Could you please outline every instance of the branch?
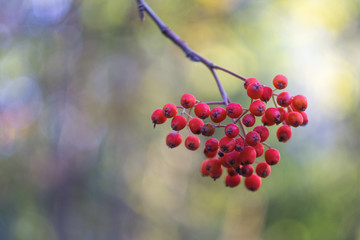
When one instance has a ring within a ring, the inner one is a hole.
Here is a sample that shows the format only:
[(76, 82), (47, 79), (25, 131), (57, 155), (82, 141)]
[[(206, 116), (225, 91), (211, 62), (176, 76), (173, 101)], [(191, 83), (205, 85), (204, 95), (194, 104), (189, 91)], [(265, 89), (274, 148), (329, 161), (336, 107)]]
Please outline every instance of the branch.
[(191, 61), (203, 63), (211, 72), (216, 82), (221, 95), (223, 100), (226, 106), (230, 101), (230, 100), (217, 75), (215, 69), (218, 69), (238, 78), (244, 80), (247, 79), (226, 69), (216, 65), (211, 62), (197, 53), (187, 46), (187, 44), (174, 32), (167, 26), (165, 24), (150, 7), (144, 0), (137, 0), (138, 7), (140, 19), (143, 21), (144, 19), (144, 12), (146, 12), (156, 24), (162, 33), (166, 37), (169, 39), (182, 50)]

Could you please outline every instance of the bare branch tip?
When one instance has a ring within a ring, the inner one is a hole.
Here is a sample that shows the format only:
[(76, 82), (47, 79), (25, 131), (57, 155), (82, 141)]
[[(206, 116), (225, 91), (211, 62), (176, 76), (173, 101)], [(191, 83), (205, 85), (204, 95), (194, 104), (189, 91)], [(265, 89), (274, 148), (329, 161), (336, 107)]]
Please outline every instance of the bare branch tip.
[(145, 11), (144, 5), (143, 4), (141, 0), (137, 0), (138, 7), (138, 11), (139, 15), (141, 21), (144, 21), (145, 17), (144, 11)]

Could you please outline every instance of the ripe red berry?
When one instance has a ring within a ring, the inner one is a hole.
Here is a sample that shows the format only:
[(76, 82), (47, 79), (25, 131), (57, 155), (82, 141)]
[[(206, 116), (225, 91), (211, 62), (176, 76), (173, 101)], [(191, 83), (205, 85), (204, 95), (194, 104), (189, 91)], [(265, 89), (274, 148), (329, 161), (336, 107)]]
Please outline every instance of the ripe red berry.
[(271, 99), (273, 92), (273, 90), (269, 87), (267, 86), (263, 86), (263, 93), (260, 99), (261, 100), (266, 103), (267, 102)]
[(241, 166), (239, 170), (240, 170), (240, 173), (238, 173), (245, 177), (250, 177), (253, 173), (253, 166), (250, 164), (246, 165)]
[(261, 97), (263, 93), (263, 89), (262, 85), (258, 82), (253, 82), (255, 83), (251, 83), (247, 88), (247, 95), (252, 99), (257, 99), (261, 98)]
[(241, 115), (243, 111), (242, 106), (238, 103), (232, 102), (234, 103), (229, 103), (226, 107), (226, 114), (231, 118), (237, 118)]
[(263, 104), (265, 103), (259, 100), (255, 100), (257, 101), (252, 102), (250, 105), (249, 109), (252, 114), (256, 116), (261, 116), (265, 114), (266, 106), (267, 105)]
[(279, 151), (273, 148), (271, 148), (265, 151), (265, 161), (270, 165), (276, 165), (280, 160), (280, 155)]
[(262, 122), (264, 126), (271, 126), (275, 124), (275, 122), (273, 121), (268, 120), (265, 115), (263, 115), (261, 121)]
[(259, 134), (255, 131), (251, 131), (246, 134), (245, 139), (246, 143), (251, 146), (255, 146), (260, 143), (261, 138)]
[(176, 132), (171, 132), (173, 133), (169, 133), (166, 138), (166, 143), (168, 147), (172, 148), (176, 147), (180, 145), (182, 141), (182, 137), (181, 134), (180, 134)]
[(171, 103), (166, 104), (163, 108), (163, 113), (167, 118), (171, 118), (175, 116), (176, 116), (177, 112), (177, 108), (175, 104)]
[(247, 89), (249, 85), (255, 82), (257, 82), (259, 81), (255, 78), (251, 77), (251, 78), (246, 79), (244, 83), (244, 88)]
[(270, 165), (269, 165), (265, 162), (262, 162), (258, 163), (255, 170), (258, 176), (263, 177), (261, 178), (266, 178), (271, 173), (271, 169)]
[(189, 135), (185, 140), (185, 144), (186, 148), (193, 151), (199, 148), (200, 144), (200, 139), (196, 136)]
[(226, 166), (232, 167), (236, 167), (240, 166), (240, 152), (234, 151), (232, 151), (232, 152), (224, 154), (224, 157), (223, 155), (222, 159), (225, 163)]
[(209, 151), (214, 152), (212, 151), (217, 151), (219, 147), (219, 141), (215, 138), (209, 138), (211, 139), (207, 139), (205, 143), (205, 148)]
[(260, 143), (261, 142), (262, 142), (266, 141), (269, 136), (269, 130), (264, 126), (257, 126), (252, 130), (256, 132), (260, 135), (261, 139)]
[(279, 74), (280, 75), (276, 75), (273, 80), (273, 84), (275, 87), (275, 88), (279, 89), (283, 89), (287, 87), (287, 82), (288, 82), (287, 78), (283, 75)]
[(201, 172), (203, 176), (209, 176), (209, 173), (206, 169), (206, 164), (208, 159), (207, 159), (203, 161), (201, 165), (200, 172)]
[(223, 107), (218, 106), (218, 107), (213, 108), (210, 113), (210, 116), (211, 120), (215, 123), (219, 123), (226, 119), (226, 113), (225, 109), (221, 108)]
[(183, 107), (187, 109), (192, 107), (194, 106), (196, 102), (196, 98), (193, 95), (186, 93), (181, 97), (180, 103)]
[(203, 121), (201, 119), (197, 118), (192, 118), (189, 122), (189, 124), (188, 125), (192, 133), (196, 134), (200, 134), (201, 132), (201, 130), (204, 125)]
[(245, 180), (245, 185), (247, 189), (251, 191), (255, 191), (258, 190), (261, 185), (261, 179), (258, 175), (254, 174), (253, 173), (250, 177), (246, 177)]
[(256, 153), (256, 158), (257, 158), (263, 155), (264, 151), (264, 146), (260, 143), (258, 144), (257, 145), (253, 147), (255, 149)]
[(279, 127), (277, 131), (277, 137), (280, 142), (284, 142), (288, 141), (291, 137), (292, 133), (292, 131), (290, 127), (291, 126), (286, 125), (282, 125), (284, 126)]
[(293, 97), (292, 101), (292, 105), (294, 109), (294, 110), (301, 111), (305, 111), (307, 107), (307, 100), (305, 96), (301, 95), (297, 95)]
[(214, 157), (212, 158), (207, 159), (207, 161), (205, 165), (206, 166), (206, 170), (210, 173), (214, 173), (218, 171), (221, 167), (221, 163), (219, 159)]
[(226, 125), (225, 130), (225, 135), (230, 138), (234, 138), (238, 136), (239, 132), (239, 129), (237, 125), (231, 123), (231, 124)]
[(220, 149), (222, 152), (227, 153), (233, 151), (235, 149), (235, 145), (236, 143), (234, 139), (232, 138), (230, 138), (226, 136), (222, 138), (221, 138), (219, 143)]
[(245, 144), (244, 140), (240, 137), (239, 137), (235, 139), (235, 150), (239, 152), (240, 152), (244, 149), (245, 145)]
[(286, 118), (288, 113), (284, 108), (280, 107), (277, 108), (280, 113), (280, 118), (279, 122), (281, 122), (285, 121)]
[(205, 103), (199, 103), (195, 105), (194, 112), (197, 117), (201, 119), (206, 119), (210, 114), (210, 107)]
[(237, 175), (232, 176), (228, 174), (225, 179), (225, 184), (227, 187), (231, 187), (231, 188), (235, 187), (239, 185), (241, 181), (241, 176), (237, 174)]
[(306, 126), (308, 122), (308, 117), (306, 113), (307, 112), (301, 111), (303, 112), (300, 112), (303, 118), (303, 124), (302, 122), (301, 126)]
[(227, 168), (227, 171), (230, 176), (233, 176), (238, 175), (238, 174), (235, 169), (230, 167), (231, 168)]
[(249, 113), (249, 114), (244, 115), (242, 119), (242, 123), (247, 127), (252, 127), (255, 123), (256, 119), (255, 119), (254, 115)]
[(209, 158), (215, 157), (218, 153), (218, 150), (212, 151), (208, 151), (206, 147), (204, 147), (203, 152), (206, 157)]
[(280, 121), (281, 115), (277, 108), (267, 108), (265, 112), (265, 116), (268, 120), (272, 122), (279, 123)]
[(287, 107), (291, 104), (292, 100), (292, 96), (287, 92), (283, 92), (281, 93), (277, 96), (277, 100), (276, 98), (278, 104), (283, 107)]
[(172, 119), (171, 124), (171, 128), (175, 131), (179, 131), (183, 129), (186, 125), (187, 121), (185, 117), (181, 115), (177, 115)]
[(218, 169), (216, 172), (210, 172), (209, 175), (214, 181), (220, 177), (221, 177), (223, 170), (222, 166), (220, 165), (219, 171)]
[(254, 148), (250, 146), (245, 146), (243, 150), (240, 153), (240, 158), (241, 164), (245, 165), (250, 164), (251, 164), (255, 161), (256, 157), (256, 152)]
[(163, 113), (162, 109), (157, 109), (152, 113), (151, 118), (151, 119), (154, 125), (155, 128), (156, 124), (160, 124), (164, 123), (167, 119)]
[(303, 118), (301, 113), (297, 112), (291, 112), (287, 115), (286, 119), (286, 123), (290, 125), (290, 126), (297, 127), (303, 123)]

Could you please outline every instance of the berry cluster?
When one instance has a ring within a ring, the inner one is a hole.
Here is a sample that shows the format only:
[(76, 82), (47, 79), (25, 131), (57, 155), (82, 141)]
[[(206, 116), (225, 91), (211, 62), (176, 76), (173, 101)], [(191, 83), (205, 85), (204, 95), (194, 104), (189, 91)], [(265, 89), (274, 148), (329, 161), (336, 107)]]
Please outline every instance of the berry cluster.
[[(168, 134), (166, 138), (166, 144), (171, 148), (179, 146), (182, 142), (184, 137), (178, 132), (187, 127), (189, 133), (184, 142), (186, 148), (193, 151), (198, 149), (202, 143), (197, 135), (209, 137), (213, 136), (216, 130), (223, 128), (224, 135), (221, 139), (209, 138), (205, 141), (203, 152), (207, 159), (202, 162), (200, 170), (203, 176), (209, 176), (215, 180), (221, 176), (224, 168), (228, 169), (225, 179), (225, 186), (234, 187), (240, 184), (242, 177), (245, 177), (245, 185), (248, 190), (255, 191), (260, 187), (262, 178), (268, 177), (271, 171), (271, 166), (276, 165), (280, 160), (280, 152), (265, 142), (270, 135), (267, 126), (280, 125), (276, 131), (277, 139), (281, 142), (287, 142), (292, 136), (292, 127), (305, 126), (308, 122), (308, 118), (305, 112), (307, 105), (307, 99), (302, 95), (291, 96), (288, 92), (277, 93), (286, 87), (288, 82), (286, 77), (278, 74), (273, 80), (274, 89), (263, 85), (255, 78), (249, 78), (245, 80), (244, 87), (251, 100), (249, 107), (245, 109), (241, 104), (233, 102), (228, 104), (224, 102), (200, 102), (192, 95), (187, 93), (182, 96), (180, 101), (181, 107), (169, 102), (162, 108), (154, 111), (151, 117), (154, 127), (158, 124), (163, 124), (169, 117), (171, 121), (171, 128), (175, 131)], [(261, 118), (261, 125), (255, 126), (256, 118)], [(272, 98), (274, 107), (265, 106)], [(264, 161), (256, 160), (264, 154)], [(226, 118), (231, 119), (230, 123), (224, 124)], [(210, 117), (211, 121), (203, 122)], [(211, 110), (210, 105), (216, 105)], [(256, 163), (255, 170), (252, 164)], [(191, 115), (193, 110), (195, 116)], [(265, 152), (264, 145), (267, 149)]]

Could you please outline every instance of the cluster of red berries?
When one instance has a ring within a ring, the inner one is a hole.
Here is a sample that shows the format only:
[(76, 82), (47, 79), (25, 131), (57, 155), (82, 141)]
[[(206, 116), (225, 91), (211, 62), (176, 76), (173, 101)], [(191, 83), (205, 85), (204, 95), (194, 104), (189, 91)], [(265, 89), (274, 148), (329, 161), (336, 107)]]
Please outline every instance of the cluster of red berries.
[[(244, 86), (251, 101), (249, 108), (243, 108), (241, 104), (233, 102), (228, 104), (224, 107), (216, 106), (211, 109), (209, 105), (224, 105), (226, 102), (200, 102), (192, 95), (187, 93), (182, 96), (180, 101), (181, 107), (169, 102), (162, 108), (154, 111), (151, 118), (154, 125), (163, 123), (171, 117), (171, 128), (175, 131), (168, 134), (166, 138), (166, 144), (171, 148), (179, 146), (183, 140), (182, 135), (178, 132), (186, 127), (189, 133), (184, 142), (186, 148), (193, 151), (198, 149), (202, 143), (197, 135), (209, 137), (214, 135), (216, 128), (224, 128), (225, 136), (220, 139), (214, 138), (208, 138), (205, 142), (203, 152), (207, 159), (202, 162), (200, 170), (203, 176), (209, 176), (215, 180), (223, 174), (223, 167), (227, 169), (227, 174), (225, 178), (225, 186), (234, 187), (240, 184), (242, 177), (245, 177), (245, 185), (248, 190), (255, 191), (261, 186), (261, 178), (267, 178), (271, 171), (271, 166), (276, 165), (280, 160), (280, 152), (265, 142), (270, 135), (267, 126), (280, 125), (276, 131), (277, 139), (281, 142), (287, 142), (292, 136), (292, 127), (305, 126), (308, 122), (308, 118), (305, 112), (307, 105), (307, 99), (302, 95), (291, 96), (288, 92), (277, 93), (277, 91), (286, 88), (288, 80), (284, 75), (277, 75), (273, 80), (274, 89), (263, 85), (255, 78), (246, 78)], [(254, 126), (257, 117), (261, 118), (262, 125)], [(275, 107), (265, 106), (272, 99)], [(264, 154), (264, 161), (255, 160)], [(232, 119), (230, 123), (224, 124), (226, 118)], [(212, 121), (204, 122), (209, 116)], [(195, 116), (191, 116), (193, 109)], [(256, 162), (255, 172), (253, 166)], [(268, 148), (265, 152), (264, 146)], [(248, 128), (253, 128), (249, 132)]]

